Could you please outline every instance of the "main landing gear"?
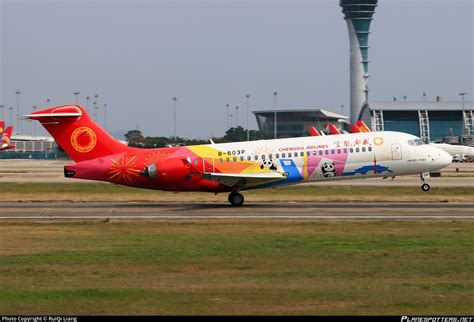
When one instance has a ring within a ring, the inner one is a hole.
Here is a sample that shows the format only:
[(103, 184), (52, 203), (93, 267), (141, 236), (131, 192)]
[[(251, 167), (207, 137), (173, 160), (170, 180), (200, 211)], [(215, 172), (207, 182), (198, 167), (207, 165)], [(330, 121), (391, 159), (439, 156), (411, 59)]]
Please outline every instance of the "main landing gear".
[(242, 206), (244, 202), (244, 198), (243, 195), (237, 192), (231, 192), (228, 197), (228, 199), (232, 206)]
[(420, 177), (422, 181), (422, 185), (421, 187), (422, 191), (426, 192), (430, 190), (430, 185), (425, 182), (425, 178), (427, 178), (429, 177), (429, 173), (422, 173), (421, 172)]

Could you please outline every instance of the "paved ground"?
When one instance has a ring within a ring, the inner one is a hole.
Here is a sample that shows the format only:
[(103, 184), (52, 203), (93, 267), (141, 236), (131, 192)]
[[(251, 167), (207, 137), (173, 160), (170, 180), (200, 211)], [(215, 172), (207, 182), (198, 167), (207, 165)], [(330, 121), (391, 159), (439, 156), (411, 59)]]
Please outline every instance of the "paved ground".
[[(0, 182), (35, 183), (65, 183), (76, 182), (90, 183), (90, 181), (84, 180), (75, 180), (68, 178), (64, 178), (63, 169), (64, 165), (72, 163), (72, 161), (60, 160), (0, 160)], [(442, 177), (435, 178), (433, 177), (427, 181), (434, 187), (474, 187), (474, 163), (454, 163), (441, 171)], [(384, 180), (380, 178), (372, 179), (335, 181), (314, 183), (309, 184), (324, 185), (366, 185), (377, 186), (381, 185), (402, 186), (420, 186), (420, 178), (416, 176), (408, 176), (398, 177), (393, 181), (389, 179)]]
[(337, 203), (256, 203), (237, 208), (233, 208), (226, 204), (202, 203), (192, 203), (188, 204), (172, 203), (158, 204), (150, 203), (9, 203), (0, 203), (0, 222), (11, 221), (52, 221), (56, 222), (83, 221), (129, 221), (142, 220), (153, 221), (160, 220), (164, 221), (175, 220), (181, 221), (198, 220), (280, 220), (303, 221), (338, 220), (474, 220), (474, 203), (347, 203), (343, 204)]

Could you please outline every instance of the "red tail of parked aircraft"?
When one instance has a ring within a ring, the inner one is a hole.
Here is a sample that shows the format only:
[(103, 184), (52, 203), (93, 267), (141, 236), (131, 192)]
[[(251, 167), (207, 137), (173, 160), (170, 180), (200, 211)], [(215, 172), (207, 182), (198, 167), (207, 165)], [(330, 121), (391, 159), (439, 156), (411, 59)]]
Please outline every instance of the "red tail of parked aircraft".
[(351, 133), (357, 133), (361, 132), (361, 130), (357, 125), (351, 124), (350, 123), (350, 127)]
[(13, 131), (13, 127), (11, 126), (10, 126), (5, 129), (4, 134), (2, 138), (0, 147), (0, 151), (14, 148), (15, 146), (16, 145), (12, 145), (10, 140)]
[(4, 121), (0, 121), (0, 140), (2, 137), (3, 132), (5, 124), (5, 123)]
[(361, 133), (362, 132), (371, 132), (367, 125), (363, 121), (359, 120), (358, 122), (357, 120), (357, 125), (359, 128)]
[(126, 152), (134, 149), (120, 142), (108, 134), (89, 117), (79, 105), (65, 105), (35, 112), (28, 116), (31, 119), (38, 120), (55, 139), (56, 141), (75, 162), (79, 162), (122, 152)]
[(329, 133), (331, 135), (337, 135), (342, 133), (336, 128), (336, 126), (330, 123), (328, 123)]
[(310, 127), (310, 135), (313, 136), (320, 136), (319, 132), (317, 131), (315, 127)]

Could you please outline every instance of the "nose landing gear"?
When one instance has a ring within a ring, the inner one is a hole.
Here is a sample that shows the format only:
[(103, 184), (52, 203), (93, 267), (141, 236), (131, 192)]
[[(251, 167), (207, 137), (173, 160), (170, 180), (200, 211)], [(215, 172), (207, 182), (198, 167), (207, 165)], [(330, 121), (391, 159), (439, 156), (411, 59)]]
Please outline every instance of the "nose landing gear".
[(229, 194), (228, 199), (232, 206), (236, 207), (237, 206), (242, 206), (244, 202), (244, 198), (242, 194), (239, 193), (234, 191)]
[(429, 177), (430, 176), (429, 172), (427, 173), (422, 173), (421, 172), (420, 177), (422, 181), (422, 185), (421, 187), (422, 191), (426, 192), (430, 190), (430, 185), (425, 182), (425, 179)]
[(425, 192), (429, 191), (430, 189), (430, 185), (426, 183), (423, 183), (421, 187), (421, 189)]

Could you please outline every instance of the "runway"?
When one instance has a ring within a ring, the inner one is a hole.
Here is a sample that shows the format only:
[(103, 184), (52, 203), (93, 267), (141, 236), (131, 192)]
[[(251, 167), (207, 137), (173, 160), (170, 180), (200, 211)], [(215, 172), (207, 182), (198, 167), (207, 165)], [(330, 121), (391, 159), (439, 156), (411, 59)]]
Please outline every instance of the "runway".
[(0, 222), (66, 222), (141, 221), (190, 221), (213, 220), (248, 220), (281, 221), (313, 221), (336, 220), (440, 220), (444, 221), (455, 220), (474, 220), (474, 203), (325, 203), (250, 203), (242, 207), (234, 208), (224, 203), (220, 204), (210, 203), (166, 203), (162, 204), (156, 203), (0, 203)]

